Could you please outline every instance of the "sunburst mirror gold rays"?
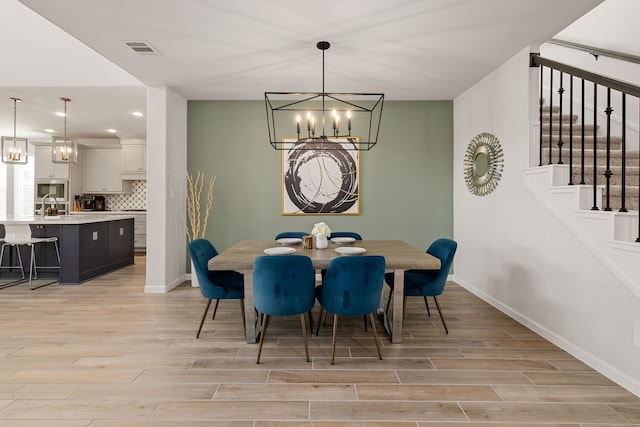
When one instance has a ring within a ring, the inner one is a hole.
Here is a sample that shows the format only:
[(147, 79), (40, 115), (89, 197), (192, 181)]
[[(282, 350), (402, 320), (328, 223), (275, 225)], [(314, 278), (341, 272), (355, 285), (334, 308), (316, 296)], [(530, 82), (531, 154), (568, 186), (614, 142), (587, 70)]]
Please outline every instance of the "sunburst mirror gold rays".
[(464, 176), (467, 187), (471, 193), (480, 196), (485, 196), (491, 193), (497, 187), (502, 175), (503, 167), (503, 154), (501, 145), (498, 139), (493, 135), (489, 133), (480, 133), (474, 137), (468, 145), (464, 159)]

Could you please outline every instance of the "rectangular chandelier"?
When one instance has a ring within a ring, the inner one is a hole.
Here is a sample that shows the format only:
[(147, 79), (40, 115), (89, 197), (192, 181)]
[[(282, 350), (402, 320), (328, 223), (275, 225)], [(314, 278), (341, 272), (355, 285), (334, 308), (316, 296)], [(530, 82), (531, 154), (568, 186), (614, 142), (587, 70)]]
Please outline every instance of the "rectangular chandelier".
[(15, 137), (1, 136), (2, 154), (2, 162), (9, 164), (26, 164), (28, 160), (28, 139)]
[(277, 150), (289, 150), (293, 148), (305, 150), (334, 150), (367, 151), (377, 144), (384, 101), (384, 93), (325, 93), (325, 67), (324, 54), (331, 44), (326, 41), (317, 42), (317, 48), (322, 51), (322, 92), (265, 92), (265, 103), (270, 144)]
[(16, 137), (16, 119), (17, 103), (22, 101), (21, 99), (12, 97), (11, 99), (13, 103), (13, 136), (2, 136), (0, 145), (1, 147), (1, 159), (3, 163), (10, 164), (26, 164), (28, 160), (28, 140), (25, 138), (20, 138)]
[(342, 149), (367, 151), (377, 144), (384, 100), (384, 94), (379, 93), (265, 92), (265, 102), (270, 143), (276, 150), (288, 150), (301, 143), (312, 144), (318, 149)]

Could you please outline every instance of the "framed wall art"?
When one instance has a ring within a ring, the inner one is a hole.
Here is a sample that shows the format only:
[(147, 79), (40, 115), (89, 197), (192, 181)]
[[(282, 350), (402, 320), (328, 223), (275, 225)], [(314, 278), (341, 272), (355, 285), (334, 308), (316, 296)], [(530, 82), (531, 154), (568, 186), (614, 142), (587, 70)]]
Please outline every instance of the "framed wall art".
[[(341, 138), (336, 142), (311, 142), (299, 141), (294, 138), (283, 140), (287, 145), (287, 149), (282, 151), (282, 215), (307, 215), (330, 214), (359, 215), (359, 151), (354, 149), (354, 145), (359, 141), (356, 137)], [(331, 144), (331, 149), (327, 148), (327, 144)], [(336, 144), (342, 146), (336, 149)]]

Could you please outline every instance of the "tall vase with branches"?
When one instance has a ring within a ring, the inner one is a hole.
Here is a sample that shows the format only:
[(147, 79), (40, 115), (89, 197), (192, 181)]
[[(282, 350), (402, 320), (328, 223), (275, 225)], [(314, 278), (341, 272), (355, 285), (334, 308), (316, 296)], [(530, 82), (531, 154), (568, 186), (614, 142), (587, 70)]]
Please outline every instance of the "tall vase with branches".
[[(204, 173), (199, 171), (194, 175), (187, 172), (187, 198), (186, 232), (188, 241), (205, 237), (210, 213), (213, 202), (213, 193), (215, 184), (216, 176), (212, 175), (207, 179)], [(192, 286), (198, 286), (197, 278), (194, 272), (193, 262), (191, 262), (191, 280)], [(206, 199), (202, 198), (207, 180), (208, 184), (206, 191)]]

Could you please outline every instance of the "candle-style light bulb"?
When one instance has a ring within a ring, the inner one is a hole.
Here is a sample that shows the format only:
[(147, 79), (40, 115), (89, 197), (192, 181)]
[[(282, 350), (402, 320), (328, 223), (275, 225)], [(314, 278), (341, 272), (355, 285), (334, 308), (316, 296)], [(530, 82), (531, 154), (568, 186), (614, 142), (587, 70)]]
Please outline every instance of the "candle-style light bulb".
[(352, 114), (350, 110), (348, 110), (347, 113), (347, 123), (348, 133), (350, 137), (352, 123), (351, 120)]
[(333, 119), (332, 120), (334, 133), (335, 135), (336, 127), (336, 121), (337, 113), (335, 109), (333, 110), (332, 111), (332, 115)]
[(307, 121), (307, 125), (308, 137), (311, 137), (311, 114), (312, 113), (308, 112), (306, 114)]
[(296, 128), (298, 139), (300, 139), (300, 128), (301, 116), (298, 114), (296, 117)]
[(315, 137), (315, 117), (312, 116), (311, 119), (311, 131), (312, 137)]
[(340, 116), (338, 115), (336, 115), (335, 120), (335, 136), (337, 137), (339, 134), (339, 126)]

